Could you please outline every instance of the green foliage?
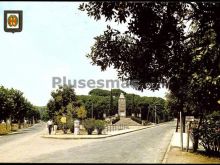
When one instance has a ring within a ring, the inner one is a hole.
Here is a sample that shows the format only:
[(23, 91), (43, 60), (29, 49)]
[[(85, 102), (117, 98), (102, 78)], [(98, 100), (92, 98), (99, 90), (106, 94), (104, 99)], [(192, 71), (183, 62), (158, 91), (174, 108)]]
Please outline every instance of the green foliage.
[(0, 120), (4, 119), (6, 122), (6, 119), (13, 119), (13, 122), (19, 121), (23, 121), (24, 117), (29, 120), (33, 118), (34, 116), (35, 120), (40, 119), (40, 113), (36, 107), (34, 106), (24, 97), (22, 92), (13, 88), (9, 89), (6, 88), (2, 86), (0, 88), (0, 108), (1, 106), (0, 113)]
[[(96, 119), (103, 119), (103, 113), (107, 113), (107, 116), (113, 116), (118, 113), (118, 101), (120, 94), (120, 92), (124, 92), (122, 90), (116, 89), (112, 89), (112, 91), (109, 96), (99, 96), (93, 95), (87, 96), (83, 95), (77, 96), (77, 100), (81, 103), (80, 104), (84, 105), (87, 111), (87, 116), (91, 118), (92, 116), (92, 109), (93, 111), (93, 117)], [(149, 109), (149, 105), (157, 105), (157, 109), (159, 117), (162, 120), (167, 120), (167, 119), (169, 115), (165, 109), (165, 100), (161, 98), (153, 97), (141, 97), (137, 95), (125, 93), (126, 101), (127, 116), (131, 116), (132, 112), (133, 113), (137, 114), (141, 112), (143, 120), (152, 119), (154, 118), (150, 117), (155, 114), (149, 113)], [(101, 89), (98, 90), (101, 91)]]
[(17, 131), (19, 126), (17, 125), (19, 124), (11, 124), (11, 131)]
[(102, 120), (95, 120), (95, 127), (97, 130), (98, 134), (102, 134), (102, 132), (105, 128), (106, 122)]
[(87, 114), (87, 112), (84, 106), (80, 106), (77, 110), (77, 117), (82, 120), (85, 118), (86, 118)]
[(197, 136), (201, 141), (202, 146), (204, 147), (207, 153), (207, 154), (212, 155), (216, 155), (220, 156), (220, 148), (219, 143), (220, 145), (220, 114), (219, 110), (217, 113), (216, 111), (206, 117), (206, 120), (204, 120), (199, 128), (195, 128), (193, 129), (193, 133), (194, 137)]
[[(137, 90), (149, 89), (154, 90), (159, 89), (161, 83), (169, 89), (176, 99), (173, 105), (168, 107), (174, 109), (174, 105), (178, 107), (178, 111), (182, 111), (184, 115), (191, 114), (195, 114), (202, 117), (214, 111), (219, 110), (220, 106), (217, 102), (220, 97), (220, 78), (219, 74), (220, 66), (220, 57), (219, 53), (220, 43), (220, 19), (220, 3), (182, 2), (173, 3), (167, 2), (144, 2), (140, 3), (126, 2), (88, 2), (90, 3), (80, 5), (79, 9), (86, 12), (91, 17), (98, 21), (102, 16), (107, 20), (112, 20), (121, 23), (127, 23), (128, 30), (123, 33), (108, 26), (106, 30), (100, 35), (95, 38), (96, 41), (87, 57), (91, 59), (94, 65), (100, 66), (101, 70), (105, 70), (112, 66), (118, 70), (118, 77), (123, 80), (134, 80), (137, 82), (133, 85)], [(137, 113), (138, 109), (134, 98), (128, 109)], [(189, 27), (186, 33), (185, 24), (189, 22)], [(170, 109), (166, 109), (164, 113), (169, 113)]]
[(90, 91), (89, 94), (89, 95), (102, 96), (109, 96), (110, 94), (111, 93), (107, 90), (99, 89), (94, 89)]
[(112, 96), (119, 97), (122, 92), (125, 96), (126, 94), (126, 92), (120, 89), (112, 89), (111, 92), (112, 92)]
[(78, 99), (85, 108), (87, 111), (87, 117), (88, 117), (92, 118), (92, 114), (93, 112), (93, 117), (96, 119), (102, 119), (103, 117), (103, 113), (107, 113), (109, 110), (110, 100), (109, 96), (100, 96), (93, 95), (89, 96), (77, 96)]
[(142, 124), (142, 120), (140, 118), (132, 116), (131, 119), (140, 124)]
[[(54, 116), (61, 116), (66, 115), (70, 117), (68, 118), (76, 117), (77, 113), (76, 109), (81, 105), (77, 102), (77, 101), (74, 89), (66, 85), (62, 86), (58, 86), (60, 87), (55, 91), (52, 91), (51, 94), (52, 97), (47, 104), (47, 108), (48, 116), (55, 119), (56, 117)], [(58, 122), (59, 122), (57, 118), (56, 120)]]
[(89, 135), (93, 134), (92, 133), (95, 129), (95, 119), (88, 119), (84, 120), (83, 124)]
[(112, 123), (113, 124), (114, 124), (120, 120), (120, 116), (116, 116), (118, 117), (113, 118)]
[(40, 116), (41, 120), (46, 121), (50, 120), (49, 119), (49, 116), (48, 111), (46, 106), (41, 106), (43, 107), (38, 106), (37, 108), (40, 114)]
[(208, 118), (214, 121), (214, 122), (219, 121), (220, 121), (220, 112), (219, 111), (215, 111), (211, 113), (212, 114), (207, 115), (207, 119)]
[(8, 133), (8, 130), (6, 128), (6, 124), (4, 123), (5, 124), (1, 123), (0, 126), (0, 135), (4, 135)]
[(72, 119), (68, 119), (66, 125), (68, 130), (69, 128), (72, 134), (73, 132), (74, 134), (74, 120), (76, 119), (70, 118)]

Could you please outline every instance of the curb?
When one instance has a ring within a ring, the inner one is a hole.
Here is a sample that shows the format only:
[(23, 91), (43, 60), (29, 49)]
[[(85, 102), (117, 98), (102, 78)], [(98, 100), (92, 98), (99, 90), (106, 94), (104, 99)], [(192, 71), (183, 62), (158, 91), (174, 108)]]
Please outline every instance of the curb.
[(153, 126), (149, 126), (142, 128), (133, 130), (126, 132), (122, 132), (117, 134), (103, 135), (105, 136), (100, 135), (95, 137), (90, 136), (82, 137), (83, 136), (79, 137), (81, 136), (77, 137), (78, 136), (72, 137), (74, 136), (66, 137), (58, 137), (60, 136), (55, 137), (48, 135), (41, 135), (41, 137), (46, 138), (62, 139), (98, 139), (111, 137), (120, 135), (133, 132), (149, 128), (155, 127), (157, 125), (151, 125)]
[(169, 152), (171, 148), (171, 144), (174, 134), (175, 133), (173, 133), (169, 144), (167, 149), (164, 155), (163, 159), (161, 163), (164, 164), (166, 164), (166, 162), (168, 158), (168, 152)]

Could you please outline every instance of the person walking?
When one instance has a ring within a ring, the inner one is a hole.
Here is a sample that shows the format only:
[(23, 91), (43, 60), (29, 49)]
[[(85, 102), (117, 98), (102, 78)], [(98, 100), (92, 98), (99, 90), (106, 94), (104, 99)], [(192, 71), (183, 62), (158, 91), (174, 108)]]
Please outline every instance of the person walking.
[(49, 130), (49, 135), (51, 135), (52, 127), (53, 123), (51, 119), (47, 122), (48, 132)]

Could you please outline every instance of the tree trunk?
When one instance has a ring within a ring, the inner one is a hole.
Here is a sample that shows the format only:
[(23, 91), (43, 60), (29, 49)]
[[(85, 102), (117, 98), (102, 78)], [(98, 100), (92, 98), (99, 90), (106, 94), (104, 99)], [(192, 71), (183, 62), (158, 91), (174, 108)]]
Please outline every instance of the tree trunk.
[(149, 115), (150, 111), (148, 107), (147, 116), (147, 121), (149, 121)]
[(176, 132), (178, 132), (179, 120), (178, 116), (177, 118), (177, 122), (176, 127)]
[(18, 123), (18, 128), (21, 129), (21, 122), (19, 118)]
[[(193, 150), (193, 152), (196, 152), (198, 148), (198, 144), (199, 138), (198, 136), (194, 136)], [(203, 114), (201, 114), (200, 119), (198, 126), (198, 130), (199, 129), (202, 123), (203, 118)]]
[(10, 125), (12, 129), (12, 119), (11, 114), (9, 119), (10, 121)]
[(184, 134), (186, 129), (185, 118), (185, 114), (183, 112), (183, 132)]

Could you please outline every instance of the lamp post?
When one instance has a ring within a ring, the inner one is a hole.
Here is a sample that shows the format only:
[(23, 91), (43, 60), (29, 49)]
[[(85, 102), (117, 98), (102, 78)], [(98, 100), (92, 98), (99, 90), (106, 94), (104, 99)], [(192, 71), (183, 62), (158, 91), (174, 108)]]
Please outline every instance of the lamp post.
[(93, 101), (92, 103), (92, 119), (93, 117)]
[(112, 90), (111, 88), (110, 93), (110, 102), (108, 111), (107, 116), (110, 116), (110, 114), (112, 111), (113, 103)]
[(155, 106), (155, 124), (157, 124), (156, 121), (156, 114), (157, 116), (156, 111), (156, 104)]

